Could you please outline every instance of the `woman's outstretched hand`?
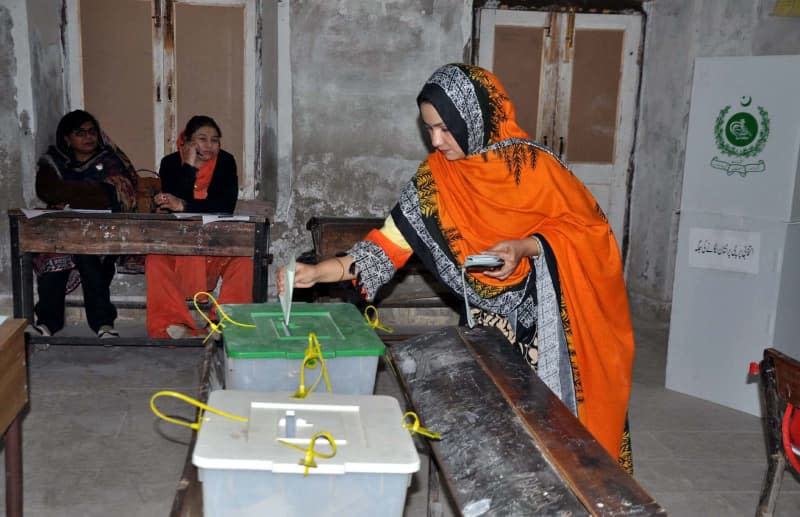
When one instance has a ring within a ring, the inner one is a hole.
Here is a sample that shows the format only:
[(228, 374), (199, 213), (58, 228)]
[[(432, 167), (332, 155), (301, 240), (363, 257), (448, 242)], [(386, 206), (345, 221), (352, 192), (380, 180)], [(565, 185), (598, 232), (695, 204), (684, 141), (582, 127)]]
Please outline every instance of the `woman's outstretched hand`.
[[(299, 288), (309, 288), (315, 285), (319, 280), (317, 269), (318, 268), (314, 265), (305, 264), (297, 262), (295, 266), (294, 287)], [(282, 266), (278, 272), (276, 282), (279, 294), (282, 294), (285, 290), (285, 270), (286, 266)]]
[[(294, 281), (294, 287), (299, 288), (309, 288), (320, 282), (336, 282), (350, 280), (356, 276), (348, 271), (353, 261), (352, 257), (345, 256), (327, 259), (315, 265), (300, 263), (296, 263), (296, 267)], [(279, 294), (283, 293), (285, 289), (285, 265), (279, 269), (276, 281)]]
[(496, 256), (504, 260), (504, 264), (498, 268), (481, 271), (487, 276), (502, 280), (508, 277), (515, 270), (522, 259), (527, 257), (536, 256), (540, 253), (538, 242), (532, 238), (526, 238), (526, 239), (502, 241), (483, 253)]

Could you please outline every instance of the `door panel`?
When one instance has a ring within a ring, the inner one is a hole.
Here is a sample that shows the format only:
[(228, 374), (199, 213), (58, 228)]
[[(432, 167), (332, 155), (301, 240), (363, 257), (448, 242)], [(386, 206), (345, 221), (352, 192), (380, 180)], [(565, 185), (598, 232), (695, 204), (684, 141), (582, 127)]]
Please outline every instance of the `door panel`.
[(149, 0), (81, 0), (79, 7), (80, 13), (84, 108), (98, 118), (104, 131), (123, 149), (137, 169), (155, 169), (158, 163), (154, 148), (153, 91), (153, 57), (151, 7)]
[(571, 163), (585, 162), (598, 163), (614, 163), (615, 145), (622, 51), (623, 32), (607, 30), (576, 30), (574, 37), (575, 47), (572, 71), (572, 85), (569, 104), (570, 113), (566, 140), (569, 144), (564, 156)]
[[(239, 167), (240, 185), (243, 181), (244, 146), (243, 141), (244, 126), (243, 85), (245, 37), (244, 6), (204, 6), (178, 3), (176, 7), (175, 26), (176, 84), (177, 103), (175, 127), (179, 133), (190, 117), (199, 114), (211, 116), (218, 124), (222, 132), (222, 147), (234, 156)], [(174, 137), (169, 136), (170, 149), (175, 149)]]
[[(527, 27), (497, 26), (494, 37), (493, 72), (503, 79), (503, 84), (514, 103), (518, 124), (531, 135), (537, 135), (539, 115), (539, 88), (541, 80), (543, 42), (544, 36), (544, 28), (538, 27)], [(526, 48), (530, 53), (530, 58), (520, 62), (516, 52), (517, 48)]]

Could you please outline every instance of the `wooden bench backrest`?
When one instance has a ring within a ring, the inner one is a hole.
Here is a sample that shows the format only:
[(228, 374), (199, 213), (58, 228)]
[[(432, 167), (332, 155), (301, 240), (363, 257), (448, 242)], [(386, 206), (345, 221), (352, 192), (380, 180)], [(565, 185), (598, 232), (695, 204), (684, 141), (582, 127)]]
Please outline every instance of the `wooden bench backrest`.
[(345, 252), (354, 244), (360, 240), (371, 230), (382, 226), (384, 219), (378, 218), (323, 217), (312, 217), (305, 226), (311, 231), (314, 248), (318, 260), (330, 258), (341, 252)]
[(800, 362), (772, 348), (765, 350), (765, 359), (768, 358), (772, 360), (775, 370), (776, 390), (780, 399), (792, 404), (796, 407), (800, 407)]

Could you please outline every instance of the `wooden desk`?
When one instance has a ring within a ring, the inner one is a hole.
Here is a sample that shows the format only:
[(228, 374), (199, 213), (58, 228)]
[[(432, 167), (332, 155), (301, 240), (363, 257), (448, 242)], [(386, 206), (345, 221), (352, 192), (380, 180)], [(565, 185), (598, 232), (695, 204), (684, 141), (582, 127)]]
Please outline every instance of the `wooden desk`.
[[(19, 208), (8, 211), (10, 227), (14, 316), (34, 321), (34, 306), (32, 254), (42, 252), (76, 254), (121, 255), (162, 254), (171, 255), (242, 256), (252, 257), (254, 270), (253, 281), (253, 302), (266, 302), (268, 291), (268, 270), (271, 258), (268, 252), (270, 237), (270, 224), (266, 217), (249, 216), (247, 221), (222, 220), (203, 224), (202, 217), (178, 218), (170, 214), (112, 213), (84, 213), (68, 211), (55, 211), (29, 219)], [(114, 338), (114, 345), (141, 345), (146, 344), (199, 345), (203, 339), (193, 338), (181, 340), (129, 338)], [(51, 344), (110, 344), (107, 340), (90, 338), (30, 336), (30, 343), (45, 342)]]
[(24, 340), (24, 331), (27, 321), (20, 319), (7, 319), (0, 326), (0, 402), (0, 428), (5, 436), (6, 508), (6, 516), (11, 517), (20, 517), (22, 513), (23, 498), (22, 489), (21, 422), (21, 413), (28, 401), (26, 358)]
[(517, 352), (496, 329), (450, 327), (392, 344), (388, 349), (405, 390), (423, 425), (442, 434), (442, 441), (429, 441), (442, 479), (459, 512), (473, 514), (481, 507), (487, 515), (597, 515), (620, 516), (666, 515), (665, 511), (600, 445), (561, 402), (530, 369)]

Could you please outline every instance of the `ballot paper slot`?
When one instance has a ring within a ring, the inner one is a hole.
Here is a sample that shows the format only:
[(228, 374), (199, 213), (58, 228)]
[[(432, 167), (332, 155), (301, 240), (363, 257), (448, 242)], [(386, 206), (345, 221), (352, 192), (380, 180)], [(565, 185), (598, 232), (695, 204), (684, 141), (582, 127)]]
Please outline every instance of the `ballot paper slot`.
[(268, 340), (276, 339), (280, 341), (287, 340), (307, 340), (310, 333), (314, 333), (320, 341), (327, 339), (345, 339), (344, 335), (330, 313), (326, 312), (297, 312), (292, 315), (290, 322), (286, 324), (281, 313), (251, 313), (259, 337)]

